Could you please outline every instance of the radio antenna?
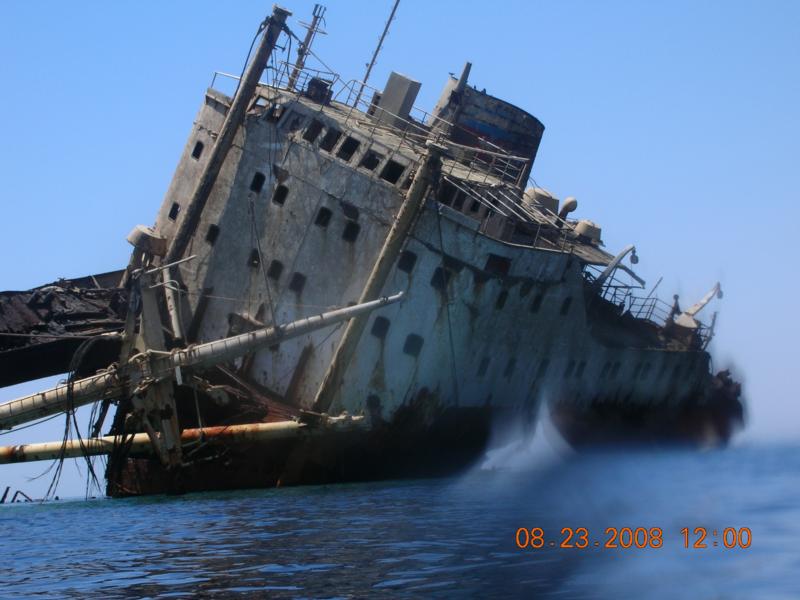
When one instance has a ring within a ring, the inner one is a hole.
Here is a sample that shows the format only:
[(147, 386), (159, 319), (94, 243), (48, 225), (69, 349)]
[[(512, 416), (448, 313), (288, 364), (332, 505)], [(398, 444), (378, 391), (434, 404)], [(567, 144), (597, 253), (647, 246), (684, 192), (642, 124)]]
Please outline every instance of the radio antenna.
[(315, 4), (312, 15), (312, 20), (310, 24), (303, 24), (307, 30), (305, 38), (298, 47), (296, 63), (287, 84), (289, 91), (294, 89), (298, 78), (304, 68), (306, 59), (317, 33), (326, 34), (319, 28), (319, 21), (325, 22), (324, 15), (326, 8), (319, 4)]
[(354, 106), (357, 108), (365, 86), (370, 76), (371, 71), (375, 64), (379, 53), (382, 47), (385, 38), (388, 32), (390, 26), (395, 16), (396, 11), (399, 4), (400, 0), (395, 0), (393, 7), (388, 20), (378, 42), (377, 46), (367, 67), (365, 75), (355, 100)]

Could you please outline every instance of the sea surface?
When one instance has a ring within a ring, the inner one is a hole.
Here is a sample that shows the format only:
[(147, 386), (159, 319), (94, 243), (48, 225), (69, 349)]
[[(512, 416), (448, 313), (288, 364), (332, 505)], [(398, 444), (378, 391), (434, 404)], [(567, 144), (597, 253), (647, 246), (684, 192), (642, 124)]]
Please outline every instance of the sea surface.
[[(800, 445), (754, 445), (707, 451), (639, 449), (615, 449), (583, 454), (543, 451), (534, 444), (519, 441), (496, 451), (469, 473), (446, 479), (398, 481), (112, 500), (78, 500), (0, 507), (0, 598), (230, 597), (329, 598), (367, 597), (670, 598), (800, 598)], [(607, 527), (663, 530), (661, 547), (605, 548)], [(749, 547), (724, 548), (722, 533), (727, 528), (751, 530)], [(542, 528), (542, 548), (517, 547), (517, 529)], [(682, 528), (707, 528), (706, 548), (685, 547)], [(585, 543), (573, 536), (572, 544), (588, 544), (587, 548), (561, 548), (562, 528), (586, 528)]]

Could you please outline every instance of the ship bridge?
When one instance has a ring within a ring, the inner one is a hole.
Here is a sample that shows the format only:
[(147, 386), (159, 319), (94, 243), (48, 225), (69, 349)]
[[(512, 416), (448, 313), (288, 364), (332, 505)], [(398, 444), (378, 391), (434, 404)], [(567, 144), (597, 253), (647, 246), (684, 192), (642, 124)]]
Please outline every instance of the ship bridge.
[[(393, 71), (383, 91), (356, 80), (343, 81), (337, 73), (305, 67), (298, 70), (287, 62), (267, 68), (250, 108), (250, 114), (276, 121), (281, 120), (296, 137), (312, 144), (360, 169), (374, 172), (382, 179), (407, 191), (430, 142), (444, 148), (442, 159), (442, 181), (437, 194), (438, 201), (477, 223), (480, 233), (509, 244), (572, 254), (585, 264), (607, 266), (614, 257), (601, 248), (599, 238), (591, 239), (579, 231), (579, 221), (569, 219), (555, 206), (528, 200), (530, 174), (544, 127), (536, 118), (519, 108), (466, 85), (467, 68), (460, 79), (449, 79), (433, 114), (412, 104), (421, 85)], [(207, 94), (217, 102), (230, 106), (231, 98), (224, 92), (238, 84), (238, 76), (215, 71)]]

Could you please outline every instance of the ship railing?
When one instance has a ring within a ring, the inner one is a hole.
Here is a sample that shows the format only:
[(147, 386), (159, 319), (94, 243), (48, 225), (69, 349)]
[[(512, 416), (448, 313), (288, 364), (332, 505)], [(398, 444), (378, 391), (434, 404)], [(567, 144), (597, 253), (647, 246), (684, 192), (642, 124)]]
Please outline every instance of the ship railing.
[(656, 296), (640, 297), (631, 295), (628, 304), (628, 310), (634, 317), (650, 321), (657, 325), (662, 326), (668, 322), (671, 314), (671, 306)]
[[(409, 136), (416, 144), (421, 144), (428, 140), (436, 141), (447, 148), (449, 157), (467, 167), (467, 177), (471, 177), (474, 171), (481, 173), (485, 182), (491, 176), (505, 181), (518, 182), (527, 169), (528, 159), (512, 155), (502, 148), (483, 138), (478, 138), (478, 147), (460, 145), (449, 140), (447, 136), (457, 126), (416, 106), (412, 106), (407, 117), (402, 117), (380, 107), (376, 101), (381, 91), (358, 80), (351, 80), (343, 84), (342, 88), (335, 93), (334, 99), (349, 108), (345, 122), (355, 118), (363, 126), (381, 128), (401, 136)], [(370, 124), (364, 124), (363, 119), (364, 114), (370, 116)]]
[[(528, 244), (532, 247), (542, 247), (563, 252), (571, 251), (571, 247), (574, 242), (574, 224), (561, 219), (556, 215), (535, 209), (522, 202), (516, 190), (500, 185), (487, 185), (470, 181), (444, 173), (443, 179), (464, 195), (466, 200), (479, 203), (490, 211), (487, 216), (496, 213), (506, 218), (527, 223), (535, 227), (532, 241)], [(485, 216), (481, 230), (483, 231), (488, 221)]]
[[(650, 296), (642, 298), (632, 295), (629, 300), (628, 306), (628, 310), (635, 318), (646, 320), (662, 328), (672, 321), (673, 309), (672, 305), (659, 298), (654, 296)], [(695, 334), (697, 337), (697, 341), (703, 348), (707, 345), (713, 334), (712, 328), (708, 326), (696, 319), (698, 324)]]
[[(416, 154), (420, 153), (422, 147), (427, 140), (432, 140), (446, 147), (450, 158), (467, 168), (466, 178), (490, 182), (490, 177), (519, 185), (528, 168), (530, 159), (513, 155), (501, 147), (484, 138), (478, 137), (476, 146), (467, 146), (455, 143), (447, 139), (453, 130), (462, 128), (415, 106), (410, 109), (409, 115), (405, 118), (379, 107), (375, 101), (381, 91), (358, 80), (344, 81), (334, 72), (305, 67), (296, 72), (294, 82), (290, 82), (295, 66), (285, 61), (279, 61), (265, 70), (265, 80), (258, 85), (303, 94), (312, 79), (323, 80), (327, 83), (332, 94), (331, 99), (349, 108), (345, 117), (345, 125), (352, 121), (357, 121), (360, 128), (369, 130), (373, 135), (380, 131), (385, 131), (401, 138), (400, 146), (406, 146)], [(210, 87), (231, 95), (235, 93), (240, 78), (236, 75), (217, 71), (213, 76)], [(451, 174), (458, 168), (452, 164)]]
[[(602, 298), (618, 307), (621, 315), (627, 313), (639, 320), (647, 321), (660, 328), (664, 327), (673, 321), (673, 306), (656, 296), (650, 295), (642, 297), (635, 294), (633, 290), (640, 289), (618, 279), (613, 273), (603, 286), (599, 294)], [(698, 321), (698, 327), (695, 333), (697, 337), (696, 342), (701, 348), (705, 348), (709, 342), (713, 334), (712, 328)], [(584, 275), (587, 282), (593, 283), (601, 271), (599, 266), (588, 266)]]
[[(331, 89), (341, 84), (340, 78), (338, 74), (330, 71), (317, 69), (305, 66), (297, 71), (293, 65), (284, 61), (280, 61), (275, 67), (269, 67), (267, 71), (273, 74), (271, 85), (272, 87), (299, 92), (308, 89), (308, 84), (312, 79), (324, 81), (329, 85)], [(296, 75), (292, 83), (292, 74)]]
[(241, 78), (237, 75), (219, 71), (215, 71), (213, 74), (212, 79), (208, 87), (218, 91), (219, 91), (231, 97), (232, 99)]
[[(265, 70), (265, 80), (259, 82), (259, 86), (302, 95), (307, 88), (308, 82), (315, 78), (324, 80), (329, 83), (333, 100), (345, 88), (337, 74), (306, 67), (298, 72), (295, 76), (294, 86), (290, 89), (289, 84), (293, 67), (284, 61)], [(413, 155), (418, 159), (424, 143), (428, 136), (427, 130), (421, 131), (416, 130), (412, 127), (406, 127), (398, 136), (398, 142), (394, 148), (390, 148), (389, 159), (404, 146), (411, 151)], [(222, 72), (215, 72), (211, 82), (211, 87), (230, 95), (234, 95), (240, 76)], [(369, 120), (359, 124), (362, 132), (369, 131), (368, 138), (371, 143), (379, 131), (384, 130), (394, 134), (398, 133), (396, 129), (380, 123), (374, 120)], [(340, 91), (334, 91), (338, 87)]]
[[(412, 106), (406, 119), (378, 106), (376, 100), (382, 91), (357, 80), (350, 80), (333, 96), (336, 101), (349, 107), (346, 120), (358, 119), (361, 125), (364, 113), (369, 116), (373, 127), (382, 127), (398, 135), (411, 135), (419, 144), (427, 140), (433, 140), (448, 148), (448, 156), (467, 168), (466, 178), (480, 179), (472, 175), (479, 172), (484, 182), (488, 182), (490, 177), (517, 184), (527, 170), (529, 159), (512, 155), (504, 149), (483, 138), (477, 138), (477, 146), (466, 146), (450, 141), (449, 136), (454, 129), (464, 129), (448, 121), (433, 115), (416, 106)], [(450, 174), (458, 167), (453, 164)]]
[[(306, 67), (297, 71), (292, 90), (290, 90), (290, 81), (294, 68), (292, 64), (283, 61), (269, 66), (264, 71), (264, 80), (259, 80), (259, 86), (299, 92), (307, 89), (309, 82), (313, 79), (326, 81), (332, 89), (341, 83), (339, 75), (333, 72)], [(215, 70), (209, 87), (219, 90), (232, 96), (235, 92), (241, 76)], [(221, 81), (225, 89), (217, 87)]]
[(567, 251), (574, 242), (575, 236), (575, 223), (563, 219), (551, 211), (535, 208), (523, 202), (519, 190), (501, 186), (484, 186), (483, 192), (488, 195), (492, 204), (500, 203), (504, 206), (508, 205), (513, 206), (516, 215), (522, 220), (537, 226), (533, 244), (537, 246), (542, 235), (547, 234), (549, 245), (553, 246), (560, 251)]
[[(665, 304), (656, 297), (649, 295), (645, 297), (638, 296), (635, 291), (641, 288), (620, 279), (617, 275), (618, 271), (614, 270), (607, 278), (598, 293), (601, 298), (618, 307), (621, 313), (629, 312), (633, 316), (640, 319), (648, 320), (662, 327), (669, 315), (669, 310), (663, 312), (661, 305)], [(584, 275), (585, 280), (590, 284), (594, 285), (604, 267), (595, 265), (587, 265)]]

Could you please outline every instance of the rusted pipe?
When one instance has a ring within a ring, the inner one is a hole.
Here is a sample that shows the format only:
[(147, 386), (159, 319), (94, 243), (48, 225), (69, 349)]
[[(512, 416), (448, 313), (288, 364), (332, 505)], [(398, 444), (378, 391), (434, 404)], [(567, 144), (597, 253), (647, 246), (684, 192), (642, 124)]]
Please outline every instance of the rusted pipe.
[[(131, 436), (108, 436), (84, 439), (82, 443), (78, 440), (50, 442), (0, 447), (0, 464), (5, 464), (57, 459), (61, 457), (68, 458), (109, 454), (115, 447), (124, 444), (135, 454), (152, 452), (152, 444), (147, 433), (138, 433)], [(283, 421), (270, 423), (259, 423), (212, 427), (184, 430), (181, 435), (181, 445), (202, 440), (230, 443), (257, 443), (291, 438), (300, 434), (307, 426), (297, 421)], [(307, 431), (318, 431), (313, 428)]]
[(283, 325), (269, 327), (171, 352), (150, 352), (142, 355), (143, 360), (134, 359), (115, 370), (111, 370), (92, 377), (75, 381), (72, 385), (72, 398), (68, 398), (68, 385), (62, 385), (47, 391), (16, 399), (0, 406), (0, 429), (10, 429), (16, 425), (87, 404), (102, 399), (119, 397), (129, 394), (139, 386), (148, 385), (174, 377), (178, 369), (200, 369), (244, 355), (264, 346), (303, 335), (312, 331), (350, 319), (361, 314), (398, 301), (404, 296), (401, 292), (394, 295), (312, 316)]
[(70, 402), (67, 385), (61, 385), (51, 389), (10, 401), (0, 405), (0, 429), (9, 429), (18, 424), (31, 421), (67, 410), (70, 406), (77, 407), (105, 397), (119, 397), (123, 391), (123, 387), (115, 371), (109, 371), (87, 378), (75, 381), (72, 387), (72, 397)]

